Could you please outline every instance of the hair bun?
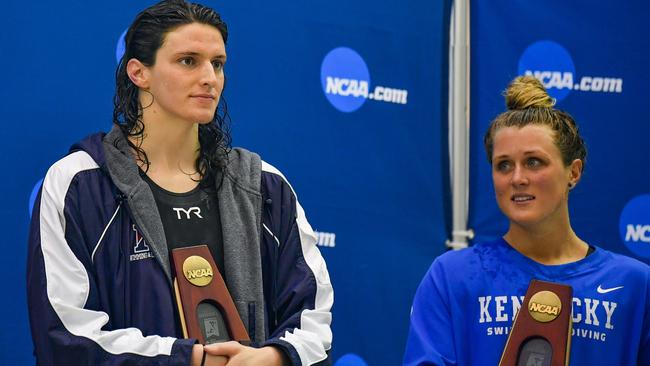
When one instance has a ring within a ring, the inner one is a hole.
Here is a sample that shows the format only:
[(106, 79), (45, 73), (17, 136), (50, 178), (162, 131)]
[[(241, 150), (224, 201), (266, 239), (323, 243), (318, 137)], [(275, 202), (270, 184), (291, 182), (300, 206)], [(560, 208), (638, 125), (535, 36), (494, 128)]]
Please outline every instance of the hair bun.
[(541, 82), (533, 76), (519, 76), (512, 81), (504, 93), (507, 108), (510, 110), (519, 110), (531, 108), (549, 108), (553, 107), (555, 103), (555, 99), (550, 97)]

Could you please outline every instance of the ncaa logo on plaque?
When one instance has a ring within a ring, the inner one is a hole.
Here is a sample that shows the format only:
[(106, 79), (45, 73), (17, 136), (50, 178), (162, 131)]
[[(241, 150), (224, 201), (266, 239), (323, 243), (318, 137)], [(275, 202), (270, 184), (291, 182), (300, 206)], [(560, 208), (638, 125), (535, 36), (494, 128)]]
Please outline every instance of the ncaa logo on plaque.
[(196, 255), (192, 255), (185, 259), (182, 266), (184, 275), (187, 280), (194, 285), (200, 287), (206, 286), (212, 281), (214, 273), (210, 264), (205, 258)]
[(625, 206), (622, 211), (619, 224), (619, 231), (623, 242), (631, 252), (640, 257), (646, 258), (650, 258), (650, 194), (644, 194), (631, 199)]
[(576, 68), (570, 53), (563, 46), (556, 42), (548, 40), (542, 40), (533, 43), (526, 48), (519, 59), (518, 70), (518, 75), (532, 75), (541, 81), (551, 97), (555, 98), (558, 102), (567, 97), (571, 91), (607, 93), (622, 93), (623, 79), (614, 77), (596, 76), (585, 76), (577, 77)]
[(539, 322), (546, 323), (554, 320), (559, 316), (562, 306), (560, 298), (554, 293), (550, 291), (539, 291), (530, 298), (528, 310), (532, 318)]

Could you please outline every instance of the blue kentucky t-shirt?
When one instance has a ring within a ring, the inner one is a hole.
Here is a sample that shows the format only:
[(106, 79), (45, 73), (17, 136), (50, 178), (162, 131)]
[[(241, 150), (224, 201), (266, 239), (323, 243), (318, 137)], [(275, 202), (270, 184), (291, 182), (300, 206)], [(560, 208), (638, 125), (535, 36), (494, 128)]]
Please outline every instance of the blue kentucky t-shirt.
[(590, 365), (650, 365), (650, 267), (639, 261), (598, 248), (591, 255), (572, 263), (550, 266), (540, 264), (519, 253), (503, 240), (477, 244), (467, 249), (445, 253), (436, 259), (420, 284), (413, 303), (410, 328), (403, 365), (425, 365), (494, 366), (498, 364), (515, 316), (521, 305), (531, 278), (571, 285), (573, 289), (572, 313), (573, 325), (570, 366)]

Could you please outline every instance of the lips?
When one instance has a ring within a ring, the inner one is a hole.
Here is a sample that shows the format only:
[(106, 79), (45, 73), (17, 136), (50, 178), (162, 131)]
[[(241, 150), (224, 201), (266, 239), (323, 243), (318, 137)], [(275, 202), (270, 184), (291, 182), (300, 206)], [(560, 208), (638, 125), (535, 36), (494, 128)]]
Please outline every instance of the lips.
[(511, 201), (515, 202), (516, 203), (523, 203), (531, 201), (535, 199), (535, 196), (526, 194), (516, 194), (511, 197)]
[(209, 94), (195, 94), (197, 95), (192, 95), (192, 97), (202, 99), (211, 100), (215, 100), (216, 98), (216, 96)]

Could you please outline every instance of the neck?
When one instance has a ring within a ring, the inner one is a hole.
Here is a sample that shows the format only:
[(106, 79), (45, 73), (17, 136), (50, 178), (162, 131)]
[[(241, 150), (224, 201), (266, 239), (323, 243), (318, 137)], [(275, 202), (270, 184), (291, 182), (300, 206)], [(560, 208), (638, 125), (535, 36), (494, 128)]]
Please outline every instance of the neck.
[(171, 191), (182, 192), (192, 189), (201, 178), (196, 169), (195, 165), (199, 155), (198, 124), (171, 118), (164, 118), (155, 110), (147, 108), (143, 112), (142, 118), (144, 126), (144, 132), (142, 136), (129, 138), (136, 146), (140, 146), (146, 154), (150, 165), (146, 168), (143, 162), (138, 161), (139, 166), (147, 171), (147, 175), (159, 185)]
[(547, 265), (558, 265), (578, 261), (586, 256), (589, 246), (577, 236), (571, 227), (568, 218), (560, 223), (549, 224), (545, 225), (538, 225), (534, 227), (527, 227), (511, 222), (508, 232), (504, 235), (504, 239), (514, 248), (522, 254), (530, 258), (539, 263)]

